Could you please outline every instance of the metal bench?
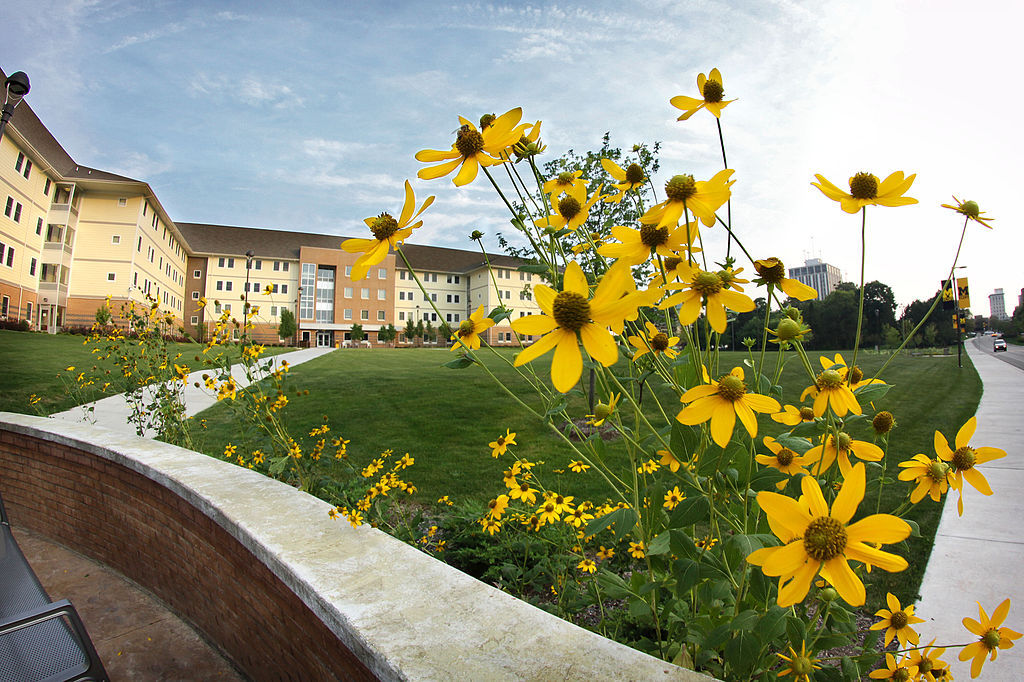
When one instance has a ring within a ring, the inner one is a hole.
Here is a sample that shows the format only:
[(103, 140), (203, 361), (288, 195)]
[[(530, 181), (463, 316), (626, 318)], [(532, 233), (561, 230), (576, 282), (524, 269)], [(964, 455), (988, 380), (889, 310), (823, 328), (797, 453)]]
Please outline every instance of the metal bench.
[(52, 602), (28, 563), (12, 533), (3, 503), (0, 496), (0, 682), (18, 682), (88, 680), (104, 681), (109, 679), (80, 618), (73, 605), (67, 600)]

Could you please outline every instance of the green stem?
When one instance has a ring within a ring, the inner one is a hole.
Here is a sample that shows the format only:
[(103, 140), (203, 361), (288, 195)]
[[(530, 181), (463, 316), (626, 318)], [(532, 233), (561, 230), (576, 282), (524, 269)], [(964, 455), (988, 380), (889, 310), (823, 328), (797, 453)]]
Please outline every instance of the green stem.
[[(852, 360), (850, 366), (851, 371), (855, 367), (860, 343), (863, 318), (863, 311), (865, 294), (864, 289), (865, 268), (866, 254), (866, 205), (861, 210), (862, 216), (861, 239), (861, 256), (860, 279), (859, 304), (857, 322), (857, 328), (855, 336), (855, 342)], [(852, 381), (852, 371), (848, 373), (848, 381)]]

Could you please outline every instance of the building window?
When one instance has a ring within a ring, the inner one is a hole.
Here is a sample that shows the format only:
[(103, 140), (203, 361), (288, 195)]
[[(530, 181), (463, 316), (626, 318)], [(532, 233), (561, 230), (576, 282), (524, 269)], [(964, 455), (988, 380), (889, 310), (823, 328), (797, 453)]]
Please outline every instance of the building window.
[(281, 293), (283, 294), (287, 294), (288, 292), (288, 285), (286, 284), (282, 284), (281, 287)]
[(458, 323), (459, 321), (460, 323), (460, 314), (456, 313), (454, 316), (454, 322)]
[(405, 280), (406, 278), (406, 271), (402, 270), (401, 272), (400, 270), (400, 280)]
[(399, 314), (399, 318), (398, 316), (399, 321), (404, 321), (405, 319), (405, 313), (404, 311), (400, 311)]
[(254, 260), (253, 265), (254, 269), (259, 270), (263, 269), (262, 268), (262, 261), (260, 260)]
[[(7, 252), (6, 259), (5, 263), (7, 267), (13, 267), (13, 261), (15, 253), (15, 249), (11, 246), (7, 247)], [(2, 255), (2, 248), (0, 248), (0, 255)]]
[(6, 320), (9, 310), (9, 304), (10, 300), (8, 296), (4, 295), (0, 301), (0, 319)]
[(36, 233), (37, 235), (41, 235), (43, 222), (43, 220), (41, 217), (37, 219)]
[(112, 245), (116, 245), (120, 244), (120, 235), (112, 235), (111, 239), (111, 243)]
[(347, 320), (351, 320), (352, 318), (352, 309), (344, 309), (344, 319)]
[(16, 205), (13, 218), (14, 222), (20, 222), (21, 215), (23, 206), (19, 201)]
[(362, 310), (361, 311), (361, 315), (360, 319), (363, 320), (369, 320), (369, 311), (364, 309)]
[(361, 288), (361, 299), (369, 299), (370, 297), (369, 292), (369, 288)]
[(201, 277), (201, 270), (197, 269), (193, 271), (193, 278), (198, 279), (202, 278)]
[(48, 177), (45, 182), (44, 189), (44, 195), (48, 197), (52, 182)]
[(432, 293), (431, 296), (431, 301), (433, 302), (437, 302), (437, 295), (436, 293)]
[(232, 291), (233, 287), (233, 282), (231, 281), (225, 281), (225, 290), (228, 291)]
[(378, 289), (377, 292), (377, 296), (378, 300), (386, 300), (386, 290), (384, 289)]
[(289, 263), (287, 262), (282, 262), (282, 271), (287, 272), (289, 271)]
[(6, 204), (4, 213), (6, 217), (10, 218), (12, 215), (14, 200), (12, 196), (8, 196)]
[(227, 261), (227, 267), (229, 268), (233, 268), (234, 266), (234, 258), (228, 258)]
[(127, 203), (127, 201), (126, 197), (119, 197), (117, 201), (119, 207), (125, 207)]
[(456, 275), (448, 275), (447, 278), (447, 283), (450, 284), (459, 284), (460, 282), (460, 276)]
[(191, 316), (190, 319), (190, 324), (194, 325), (198, 324), (199, 319), (198, 316)]
[(279, 271), (280, 269), (280, 262), (278, 261), (274, 261), (273, 264), (273, 270), (275, 271)]
[(387, 270), (384, 268), (379, 268), (378, 271), (378, 279), (386, 279), (387, 277)]
[(314, 304), (315, 282), (316, 268), (315, 264), (309, 263), (303, 263), (301, 267), (300, 292), (300, 318), (305, 319), (313, 318)]
[(192, 293), (191, 291), (191, 296), (192, 300), (199, 300), (200, 296), (200, 292), (198, 291), (193, 291)]
[(345, 287), (343, 291), (344, 298), (352, 298), (353, 296), (353, 288), (351, 287)]
[(36, 258), (32, 258), (30, 262), (30, 266), (29, 271), (31, 276), (34, 276), (36, 273), (37, 264), (37, 260)]
[(346, 278), (351, 276), (352, 266), (346, 266), (345, 269), (345, 274)]
[(24, 170), (23, 175), (26, 179), (29, 179), (32, 168), (32, 164), (31, 160), (27, 160), (25, 166)]
[(219, 280), (217, 281), (216, 282), (216, 290), (219, 291), (223, 290), (223, 281)]
[(377, 320), (382, 322), (385, 321), (385, 311), (383, 310), (378, 310), (377, 313)]
[(503, 293), (504, 299), (509, 300), (510, 298), (510, 291), (508, 290), (504, 290)]
[(116, 277), (116, 273), (107, 273), (107, 281), (111, 281), (109, 282), (115, 281)]
[(23, 163), (25, 160), (25, 156), (23, 152), (19, 152), (16, 162), (15, 167), (16, 172), (21, 172)]
[(226, 259), (222, 257), (218, 259), (218, 267), (223, 268), (224, 268), (226, 263)]

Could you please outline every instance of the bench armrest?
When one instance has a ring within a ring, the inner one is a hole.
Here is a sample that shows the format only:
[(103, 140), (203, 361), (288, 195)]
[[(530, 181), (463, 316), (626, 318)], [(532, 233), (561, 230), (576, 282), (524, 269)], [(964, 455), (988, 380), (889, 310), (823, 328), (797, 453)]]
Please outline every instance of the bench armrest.
[(109, 680), (106, 672), (81, 619), (74, 606), (65, 598), (16, 615), (0, 623), (0, 637), (50, 620), (66, 617), (74, 630), (74, 636), (88, 660), (88, 664), (81, 666), (80, 670), (69, 671), (73, 676), (66, 679)]

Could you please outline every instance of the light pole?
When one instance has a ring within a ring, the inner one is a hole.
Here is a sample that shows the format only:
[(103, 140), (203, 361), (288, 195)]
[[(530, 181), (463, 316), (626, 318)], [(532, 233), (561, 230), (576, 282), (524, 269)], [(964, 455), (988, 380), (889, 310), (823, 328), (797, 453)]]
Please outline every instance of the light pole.
[(30, 82), (28, 77), (24, 72), (18, 71), (8, 77), (5, 81), (5, 98), (0, 117), (0, 139), (2, 139), (5, 128), (8, 122), (12, 117), (15, 108), (30, 89)]
[[(958, 368), (963, 368), (962, 361), (963, 342), (964, 336), (961, 321), (961, 315), (962, 309), (960, 305), (959, 287), (956, 281), (956, 277), (953, 277), (954, 281), (951, 285), (956, 287), (956, 292), (955, 303), (957, 341), (958, 357)], [(966, 269), (967, 266), (956, 266), (955, 270)]]
[(250, 271), (255, 254), (254, 250), (250, 249), (245, 253), (246, 259), (246, 281), (244, 291), (244, 300), (243, 311), (244, 313), (242, 342), (244, 347), (248, 335), (249, 321), (250, 318), (248, 297), (250, 285)]

